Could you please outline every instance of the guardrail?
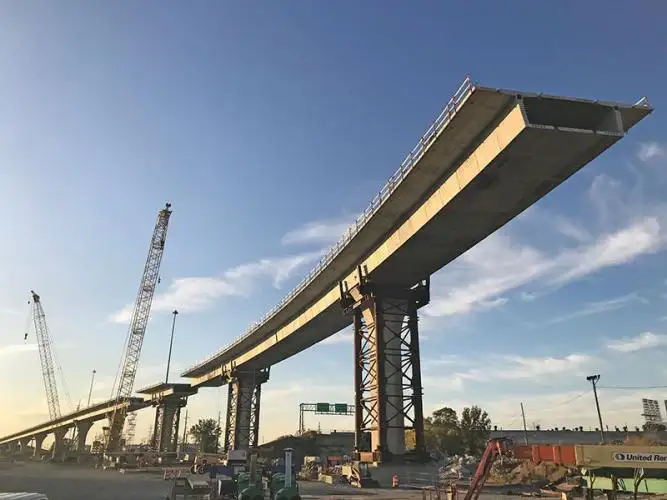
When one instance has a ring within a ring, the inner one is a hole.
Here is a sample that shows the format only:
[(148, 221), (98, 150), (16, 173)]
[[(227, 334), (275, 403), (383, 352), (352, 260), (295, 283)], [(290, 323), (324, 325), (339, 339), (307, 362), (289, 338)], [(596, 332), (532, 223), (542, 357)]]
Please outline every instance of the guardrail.
[(263, 324), (271, 318), (316, 278), (336, 257), (343, 249), (365, 225), (400, 184), (414, 167), (418, 161), (441, 131), (447, 126), (458, 111), (461, 104), (473, 91), (475, 86), (468, 75), (444, 108), (417, 144), (405, 158), (396, 172), (392, 175), (379, 192), (373, 199), (368, 207), (345, 232), (341, 238), (327, 251), (318, 263), (298, 285), (273, 308), (258, 321), (254, 323), (242, 334), (236, 338), (226, 347), (192, 368), (193, 369), (204, 365), (216, 357), (222, 352), (233, 347), (252, 334)]

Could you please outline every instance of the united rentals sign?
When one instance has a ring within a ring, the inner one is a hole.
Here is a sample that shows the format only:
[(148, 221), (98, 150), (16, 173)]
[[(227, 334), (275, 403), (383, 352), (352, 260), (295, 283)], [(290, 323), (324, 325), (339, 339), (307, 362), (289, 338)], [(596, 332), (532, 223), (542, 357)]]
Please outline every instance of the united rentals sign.
[(637, 462), (660, 463), (667, 463), (667, 453), (636, 452), (613, 452), (613, 460), (616, 462)]

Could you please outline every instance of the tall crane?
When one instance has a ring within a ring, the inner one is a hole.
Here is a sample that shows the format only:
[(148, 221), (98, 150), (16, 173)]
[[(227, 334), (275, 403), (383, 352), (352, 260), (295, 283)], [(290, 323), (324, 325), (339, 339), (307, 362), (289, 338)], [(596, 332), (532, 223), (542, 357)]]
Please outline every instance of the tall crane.
[[(47, 326), (45, 313), (39, 295), (35, 292), (31, 290), (32, 300), (32, 313), (37, 341), (41, 364), (43, 378), (46, 394), (50, 420), (60, 418), (61, 412), (53, 359), (52, 344)], [(28, 335), (27, 330), (24, 339), (25, 341)]]
[[(159, 211), (151, 240), (145, 265), (130, 323), (124, 354), (122, 359), (115, 392), (115, 400), (119, 401), (132, 395), (140, 355), (156, 286), (159, 280), (159, 270), (166, 240), (168, 225), (171, 214), (171, 204), (167, 203), (164, 209)], [(127, 412), (127, 407), (116, 409), (110, 418), (108, 435), (105, 448), (107, 452), (119, 451), (121, 438)]]

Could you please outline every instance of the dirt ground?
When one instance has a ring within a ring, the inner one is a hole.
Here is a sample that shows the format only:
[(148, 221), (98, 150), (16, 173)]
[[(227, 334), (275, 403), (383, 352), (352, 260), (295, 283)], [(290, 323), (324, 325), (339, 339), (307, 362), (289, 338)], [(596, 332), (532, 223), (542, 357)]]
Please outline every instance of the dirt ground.
[[(123, 474), (113, 471), (97, 470), (89, 466), (67, 465), (27, 462), (22, 465), (0, 464), (0, 492), (40, 492), (45, 494), (52, 500), (163, 500), (169, 489), (169, 483), (163, 480), (161, 475), (141, 474)], [(422, 492), (411, 490), (360, 490), (344, 485), (329, 485), (317, 482), (299, 482), (301, 495), (304, 500), (343, 499), (361, 500), (365, 499), (382, 500), (422, 500)], [(482, 494), (479, 500), (498, 500), (499, 496), (492, 494)], [(503, 495), (503, 500), (508, 500), (522, 498)]]

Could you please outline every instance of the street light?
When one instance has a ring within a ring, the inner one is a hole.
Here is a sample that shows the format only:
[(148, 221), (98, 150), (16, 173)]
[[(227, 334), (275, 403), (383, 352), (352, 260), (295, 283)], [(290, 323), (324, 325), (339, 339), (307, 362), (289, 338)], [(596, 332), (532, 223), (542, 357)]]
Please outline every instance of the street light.
[(169, 383), (168, 382), (169, 373), (170, 367), (170, 363), (172, 352), (173, 341), (174, 337), (174, 333), (176, 317), (178, 315), (178, 311), (174, 310), (172, 314), (173, 314), (173, 319), (172, 324), (170, 344), (167, 364), (165, 380), (165, 384)]
[(599, 402), (597, 393), (597, 389), (596, 385), (600, 378), (599, 374), (588, 376), (587, 375), (586, 380), (592, 383), (595, 400), (596, 407), (599, 420), (600, 430), (602, 443), (606, 442), (605, 441), (604, 431)]
[(88, 408), (90, 405), (92, 392), (96, 371), (94, 368), (92, 371), (91, 381), (88, 398), (87, 405)]

